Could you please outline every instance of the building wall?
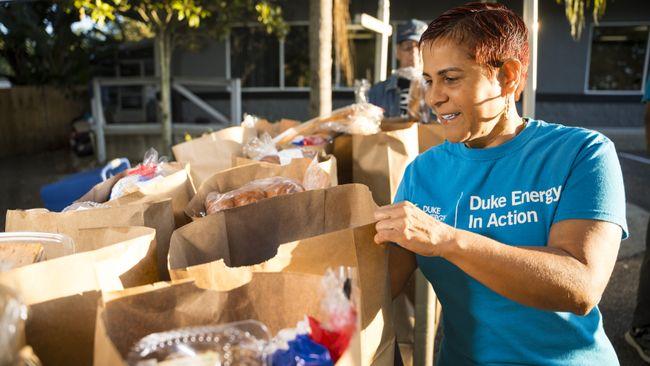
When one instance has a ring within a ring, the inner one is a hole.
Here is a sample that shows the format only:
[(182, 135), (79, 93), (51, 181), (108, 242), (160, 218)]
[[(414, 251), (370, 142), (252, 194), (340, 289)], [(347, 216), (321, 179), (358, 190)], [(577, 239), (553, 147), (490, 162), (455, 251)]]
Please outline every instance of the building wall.
[[(591, 14), (587, 10), (587, 24), (579, 41), (573, 40), (570, 34), (570, 27), (564, 15), (564, 6), (553, 1), (539, 1), (540, 31), (539, 36), (536, 117), (548, 121), (588, 127), (643, 127), (643, 107), (640, 102), (640, 95), (619, 96), (585, 95), (584, 90), (590, 38)], [(243, 112), (255, 114), (274, 120), (285, 117), (301, 120), (308, 119), (308, 93), (279, 91), (262, 93), (243, 91)], [(191, 76), (225, 76), (225, 47), (223, 43), (216, 42), (198, 53), (183, 51), (175, 55), (173, 70), (176, 75)], [(415, 16), (424, 20), (431, 20), (447, 9), (467, 2), (450, 0), (425, 1), (419, 0), (401, 0), (391, 2), (391, 21), (407, 20)], [(608, 2), (606, 12), (602, 22), (624, 21), (637, 22), (650, 22), (650, 1)], [(283, 10), (287, 20), (308, 20), (308, 9), (302, 2), (286, 1)], [(376, 15), (378, 0), (353, 0), (351, 4), (352, 17), (363, 12)], [(185, 101), (180, 101), (180, 116), (185, 123), (207, 118), (204, 114)], [(224, 94), (206, 92), (202, 94), (212, 104), (219, 107), (224, 113), (229, 113), (228, 97)], [(523, 11), (523, 0), (506, 0), (501, 1), (520, 15)], [(335, 102), (344, 103), (353, 101), (352, 93), (339, 92), (335, 94)]]

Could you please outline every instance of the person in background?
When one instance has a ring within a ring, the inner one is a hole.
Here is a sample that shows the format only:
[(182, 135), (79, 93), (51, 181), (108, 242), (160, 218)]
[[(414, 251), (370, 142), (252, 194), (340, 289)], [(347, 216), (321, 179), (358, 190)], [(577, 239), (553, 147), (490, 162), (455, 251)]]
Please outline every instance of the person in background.
[(396, 42), (397, 41), (396, 55), (399, 65), (399, 69), (394, 72), (387, 80), (376, 84), (369, 90), (368, 97), (368, 101), (373, 104), (383, 108), (386, 117), (406, 117), (408, 114), (408, 97), (411, 80), (402, 74), (408, 74), (407, 69), (412, 68), (417, 70), (421, 70), (422, 66), (420, 51), (418, 45), (420, 37), (427, 27), (426, 23), (415, 19), (410, 19), (407, 23), (399, 25), (397, 28)]
[[(641, 265), (639, 277), (639, 284), (637, 294), (636, 306), (630, 330), (625, 334), (625, 338), (628, 343), (635, 348), (639, 355), (645, 362), (650, 363), (650, 221), (649, 219), (646, 235), (646, 251)], [(647, 80), (645, 91), (642, 101), (645, 105), (646, 148), (648, 153), (650, 153), (650, 80)]]

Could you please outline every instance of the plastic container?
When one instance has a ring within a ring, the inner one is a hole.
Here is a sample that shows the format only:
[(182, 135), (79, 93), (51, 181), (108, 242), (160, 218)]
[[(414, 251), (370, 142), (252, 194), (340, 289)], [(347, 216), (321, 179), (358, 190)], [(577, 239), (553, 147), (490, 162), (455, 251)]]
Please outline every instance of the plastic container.
[[(4, 232), (0, 234), (0, 244), (32, 244), (37, 243), (43, 245), (43, 254), (36, 260), (39, 262), (73, 254), (75, 253), (75, 244), (71, 237), (61, 234), (36, 232)], [(0, 260), (0, 270), (7, 270), (13, 268), (14, 263), (10, 263)]]
[(187, 362), (178, 364), (207, 365), (246, 365), (251, 366), (258, 365), (263, 366), (265, 361), (264, 348), (270, 339), (269, 332), (265, 325), (252, 319), (219, 325), (183, 328), (164, 332), (151, 334), (143, 338), (135, 344), (128, 356), (128, 365), (133, 366), (148, 366), (171, 360)]
[(21, 300), (16, 292), (10, 288), (0, 284), (0, 365), (16, 365), (20, 358), (19, 353), (24, 344), (25, 321), (27, 317), (28, 308)]
[(56, 182), (41, 187), (40, 192), (40, 196), (45, 208), (54, 212), (59, 212), (81, 197), (96, 185), (107, 178), (127, 169), (130, 165), (127, 159), (114, 159), (105, 166), (91, 170), (70, 175)]

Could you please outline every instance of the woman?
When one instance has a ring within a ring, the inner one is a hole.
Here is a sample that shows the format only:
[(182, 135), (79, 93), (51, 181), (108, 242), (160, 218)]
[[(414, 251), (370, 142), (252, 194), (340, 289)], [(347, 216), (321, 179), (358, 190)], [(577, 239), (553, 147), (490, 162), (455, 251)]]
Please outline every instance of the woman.
[[(392, 242), (415, 254), (417, 264), (434, 288), (442, 304), (444, 336), (438, 358), (438, 365), (509, 364), (570, 365), (616, 365), (619, 361), (603, 330), (601, 315), (597, 306), (613, 269), (621, 239), (627, 236), (622, 175), (613, 143), (598, 132), (521, 118), (514, 105), (524, 86), (528, 61), (527, 31), (522, 19), (501, 4), (473, 3), (447, 11), (432, 22), (420, 39), (427, 90), (426, 98), (444, 127), (447, 142), (422, 154), (407, 168), (393, 205), (376, 210), (376, 242)], [(394, 250), (390, 265), (405, 265), (414, 258)], [(402, 283), (404, 278), (394, 278), (394, 283)]]

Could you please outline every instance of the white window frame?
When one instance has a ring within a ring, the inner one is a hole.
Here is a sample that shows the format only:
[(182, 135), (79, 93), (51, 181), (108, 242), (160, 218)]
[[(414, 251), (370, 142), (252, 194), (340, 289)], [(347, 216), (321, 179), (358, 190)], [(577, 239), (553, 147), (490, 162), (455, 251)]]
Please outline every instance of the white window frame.
[(619, 27), (642, 26), (646, 26), (650, 27), (650, 22), (642, 22), (623, 21), (619, 22), (599, 22), (597, 25), (591, 22), (590, 27), (586, 63), (584, 83), (584, 94), (589, 95), (643, 95), (648, 77), (648, 62), (650, 59), (650, 28), (648, 31), (648, 38), (646, 46), (646, 51), (643, 72), (641, 88), (640, 90), (593, 90), (589, 89), (589, 79), (591, 56), (591, 52), (593, 40), (594, 29), (596, 26), (607, 27)]
[[(279, 40), (279, 56), (280, 60), (279, 67), (279, 86), (251, 87), (242, 87), (242, 92), (310, 92), (310, 87), (300, 87), (286, 86), (284, 81), (284, 41)], [(225, 72), (226, 78), (231, 78), (231, 40), (228, 36), (225, 46)], [(333, 85), (332, 90), (335, 92), (347, 92), (354, 91), (354, 87), (337, 86)], [(309, 26), (309, 21), (290, 21), (286, 23), (290, 26)], [(232, 27), (259, 27), (259, 23), (235, 23)], [(349, 24), (347, 29), (363, 29), (359, 24)], [(395, 57), (393, 52), (392, 60), (393, 70), (396, 65)], [(395, 21), (391, 24), (395, 27), (402, 21)], [(392, 39), (393, 44), (395, 44), (395, 36), (396, 32), (393, 32)], [(337, 70), (339, 74), (341, 70)]]

